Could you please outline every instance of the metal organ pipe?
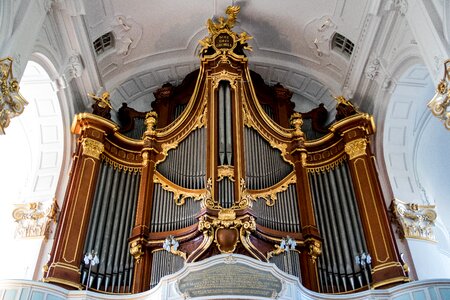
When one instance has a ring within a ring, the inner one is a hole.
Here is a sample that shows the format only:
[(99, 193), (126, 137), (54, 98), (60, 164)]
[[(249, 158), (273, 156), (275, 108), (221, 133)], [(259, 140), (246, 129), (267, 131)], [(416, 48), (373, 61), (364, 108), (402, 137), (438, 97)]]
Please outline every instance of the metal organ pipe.
[(102, 162), (95, 193), (93, 207), (91, 212), (87, 236), (84, 249), (85, 253), (93, 250), (97, 252), (100, 260), (100, 264), (94, 267), (91, 273), (91, 278), (86, 278), (87, 267), (82, 263), (82, 284), (88, 284), (95, 289), (111, 292), (125, 292), (130, 291), (131, 285), (132, 267), (133, 265), (132, 258), (128, 251), (128, 240), (134, 220), (134, 212), (137, 200), (139, 180), (140, 175), (135, 172), (116, 169), (106, 162)]
[(179, 143), (178, 147), (168, 152), (168, 156), (164, 161), (157, 165), (156, 169), (165, 177), (174, 183), (185, 188), (192, 189), (200, 189), (205, 187), (206, 169), (206, 132), (205, 128), (200, 128), (195, 130), (187, 137)]
[(218, 89), (218, 123), (219, 140), (218, 138), (219, 146), (219, 165), (233, 165), (233, 152), (232, 129), (232, 115), (231, 106), (232, 108), (231, 100), (231, 89), (229, 81), (220, 81)]
[(246, 183), (248, 189), (256, 190), (268, 188), (276, 184), (292, 172), (293, 169), (291, 165), (284, 161), (281, 156), (281, 152), (277, 149), (273, 148), (265, 139), (261, 137), (257, 131), (253, 129), (245, 127), (244, 130), (244, 154), (246, 174)]
[(344, 292), (358, 288), (367, 283), (359, 268), (354, 261), (356, 255), (366, 250), (359, 214), (356, 208), (356, 201), (351, 183), (351, 178), (347, 168), (347, 162), (345, 161), (333, 169), (325, 171), (311, 172), (309, 176), (317, 222), (318, 226), (323, 238), (323, 251), (321, 256), (318, 261), (320, 285), (323, 292)]

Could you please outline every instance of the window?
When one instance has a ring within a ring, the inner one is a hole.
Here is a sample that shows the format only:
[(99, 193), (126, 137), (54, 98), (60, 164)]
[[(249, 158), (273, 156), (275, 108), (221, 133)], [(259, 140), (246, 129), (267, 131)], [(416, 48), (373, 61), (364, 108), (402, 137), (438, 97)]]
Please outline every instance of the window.
[(333, 37), (332, 44), (332, 48), (337, 51), (342, 53), (347, 56), (350, 57), (353, 51), (354, 47), (354, 43), (342, 35), (338, 33), (335, 33)]
[(108, 32), (95, 40), (93, 43), (96, 54), (99, 55), (104, 52), (108, 49), (113, 47), (113, 43), (114, 39), (112, 33), (113, 32)]

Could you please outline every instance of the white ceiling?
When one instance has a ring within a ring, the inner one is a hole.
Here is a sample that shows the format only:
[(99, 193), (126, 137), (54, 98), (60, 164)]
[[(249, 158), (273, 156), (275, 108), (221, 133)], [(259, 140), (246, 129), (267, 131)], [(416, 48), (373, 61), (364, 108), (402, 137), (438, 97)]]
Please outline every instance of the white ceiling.
[(116, 39), (115, 47), (96, 57), (98, 69), (106, 89), (113, 91), (113, 106), (119, 108), (122, 102), (134, 103), (136, 108), (149, 109), (145, 105), (154, 90), (166, 82), (178, 83), (190, 72), (198, 67), (198, 41), (208, 34), (205, 24), (207, 19), (225, 15), (226, 6), (234, 4), (242, 6), (235, 31), (245, 31), (255, 38), (249, 42), (255, 51), (248, 53), (251, 68), (259, 72), (267, 83), (272, 84), (280, 82), (307, 100), (316, 104), (323, 102), (328, 106), (332, 105), (331, 94), (341, 94), (348, 73), (351, 59), (331, 48), (331, 37), (337, 31), (354, 42), (356, 52), (359, 39), (364, 38), (366, 21), (371, 9), (371, 0), (321, 0), (309, 1), (287, 0), (283, 1), (261, 0), (234, 1), (216, 0), (189, 0), (154, 1), (140, 0), (131, 1), (111, 0), (85, 0), (86, 15), (85, 19), (91, 42), (105, 33), (112, 31)]

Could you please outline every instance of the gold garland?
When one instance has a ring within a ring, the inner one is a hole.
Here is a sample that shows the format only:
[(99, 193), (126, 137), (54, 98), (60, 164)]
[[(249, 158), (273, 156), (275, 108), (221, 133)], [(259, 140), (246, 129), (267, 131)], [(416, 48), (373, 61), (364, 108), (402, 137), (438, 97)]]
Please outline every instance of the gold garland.
[(112, 166), (113, 166), (114, 170), (118, 169), (120, 171), (128, 172), (133, 172), (135, 173), (140, 172), (138, 173), (142, 172), (142, 168), (140, 167), (134, 167), (128, 166), (121, 164), (106, 156), (104, 155), (106, 154), (102, 154), (101, 157), (102, 161), (106, 162), (107, 163)]
[(309, 173), (313, 173), (328, 172), (335, 169), (337, 167), (341, 165), (347, 158), (347, 156), (346, 155), (342, 155), (340, 158), (328, 164), (317, 167), (307, 167), (307, 172)]

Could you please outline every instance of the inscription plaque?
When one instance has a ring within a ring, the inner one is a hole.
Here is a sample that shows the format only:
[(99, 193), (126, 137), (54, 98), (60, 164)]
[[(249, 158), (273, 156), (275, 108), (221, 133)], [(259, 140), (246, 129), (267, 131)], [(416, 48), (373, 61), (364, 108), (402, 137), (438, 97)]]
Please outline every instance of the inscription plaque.
[(267, 271), (260, 270), (246, 265), (234, 264), (220, 263), (203, 270), (195, 271), (191, 272), (184, 277), (179, 279), (177, 283), (179, 291), (186, 297), (197, 297), (227, 295), (235, 295), (276, 298), (282, 290), (282, 282), (271, 273)]
[(229, 49), (233, 47), (234, 41), (232, 36), (226, 33), (221, 33), (215, 38), (214, 43), (214, 44), (217, 49)]

